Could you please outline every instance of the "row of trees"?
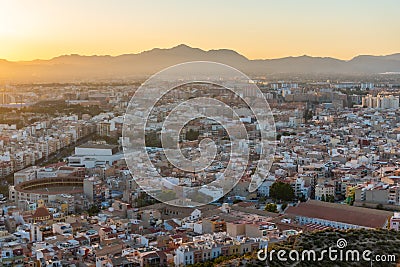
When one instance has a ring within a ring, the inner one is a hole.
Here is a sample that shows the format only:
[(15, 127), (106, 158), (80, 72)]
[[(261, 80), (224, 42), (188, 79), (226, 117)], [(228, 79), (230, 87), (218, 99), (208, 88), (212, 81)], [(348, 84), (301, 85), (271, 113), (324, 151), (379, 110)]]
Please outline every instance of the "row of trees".
[(23, 107), (18, 112), (24, 112), (46, 114), (52, 115), (63, 114), (76, 114), (80, 117), (83, 114), (88, 114), (92, 116), (98, 115), (103, 111), (98, 105), (94, 105), (86, 107), (76, 104), (71, 104), (67, 103), (63, 100), (51, 100), (47, 101), (41, 101), (31, 106)]
[[(162, 142), (161, 144), (160, 134), (159, 134), (155, 131), (148, 131), (147, 133), (146, 131), (145, 140), (146, 146), (151, 147), (157, 147), (162, 148), (163, 146)], [(186, 140), (191, 141), (198, 140), (199, 134), (199, 132), (191, 129), (187, 132), (186, 133)], [(167, 138), (167, 146), (170, 145), (174, 145), (173, 141), (171, 138)]]

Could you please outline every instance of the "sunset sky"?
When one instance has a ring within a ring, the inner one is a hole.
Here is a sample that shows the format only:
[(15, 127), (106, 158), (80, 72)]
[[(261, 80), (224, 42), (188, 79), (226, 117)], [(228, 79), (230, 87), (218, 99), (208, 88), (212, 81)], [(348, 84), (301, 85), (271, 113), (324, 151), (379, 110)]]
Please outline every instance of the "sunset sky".
[(47, 59), (64, 54), (99, 55), (113, 55), (136, 53), (156, 47), (169, 48), (182, 43), (207, 50), (222, 48), (233, 49), (251, 59), (262, 58), (275, 58), (300, 55), (325, 56), (348, 59), (360, 54), (382, 55), (400, 52), (400, 1), (396, 0), (263, 0), (117, 0), (113, 1), (99, 0), (36, 0), (0, 0), (0, 59), (15, 60)]

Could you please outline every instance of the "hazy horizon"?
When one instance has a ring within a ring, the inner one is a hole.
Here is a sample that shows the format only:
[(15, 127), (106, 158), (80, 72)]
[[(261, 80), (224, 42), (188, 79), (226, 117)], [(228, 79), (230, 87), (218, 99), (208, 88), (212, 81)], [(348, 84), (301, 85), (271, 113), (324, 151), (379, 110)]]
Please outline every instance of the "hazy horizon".
[(60, 54), (49, 58), (36, 58), (28, 60), (11, 60), (4, 58), (0, 58), (0, 60), (6, 60), (10, 62), (26, 62), (38, 60), (49, 60), (60, 57), (65, 56), (72, 56), (93, 57), (97, 56), (100, 57), (105, 57), (109, 56), (112, 57), (116, 57), (124, 55), (135, 54), (139, 54), (150, 51), (154, 49), (158, 49), (167, 50), (178, 47), (183, 45), (195, 49), (200, 49), (204, 51), (221, 50), (230, 50), (236, 52), (250, 60), (269, 60), (296, 57), (306, 56), (318, 58), (318, 57), (323, 58), (332, 58), (346, 61), (354, 58), (358, 56), (387, 56), (396, 54), (400, 54), (400, 51), (387, 54), (356, 54), (348, 59), (344, 59), (327, 56), (314, 56), (306, 54), (300, 55), (288, 55), (283, 57), (267, 58), (249, 58), (246, 54), (242, 54), (235, 50), (221, 47), (221, 48), (204, 49), (200, 47), (191, 46), (183, 43), (175, 45), (171, 47), (154, 47), (135, 53), (124, 53), (112, 55), (110, 54), (89, 54), (67, 53)]

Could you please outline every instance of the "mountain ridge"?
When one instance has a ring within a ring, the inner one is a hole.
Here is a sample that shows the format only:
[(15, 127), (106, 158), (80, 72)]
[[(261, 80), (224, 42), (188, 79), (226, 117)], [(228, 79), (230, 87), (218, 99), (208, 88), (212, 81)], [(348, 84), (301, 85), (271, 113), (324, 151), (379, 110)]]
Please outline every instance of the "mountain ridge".
[(0, 58), (0, 61), (4, 61), (17, 63), (24, 62), (30, 62), (39, 60), (42, 61), (49, 61), (60, 58), (67, 57), (104, 57), (115, 58), (123, 56), (132, 55), (139, 55), (157, 51), (172, 51), (176, 50), (183, 49), (197, 50), (203, 52), (230, 52), (236, 54), (249, 60), (249, 61), (268, 60), (277, 60), (291, 58), (310, 58), (329, 59), (333, 59), (346, 62), (353, 60), (360, 57), (372, 57), (379, 58), (397, 57), (397, 60), (400, 60), (400, 52), (391, 54), (383, 55), (373, 55), (363, 54), (355, 56), (349, 60), (339, 59), (332, 57), (311, 56), (306, 54), (298, 56), (289, 56), (278, 58), (265, 58), (249, 59), (245, 56), (234, 50), (230, 49), (223, 48), (217, 49), (204, 50), (200, 48), (191, 47), (185, 44), (180, 44), (170, 48), (154, 48), (140, 52), (136, 53), (132, 53), (116, 55), (114, 56), (105, 54), (103, 55), (99, 55), (95, 54), (91, 55), (82, 55), (74, 53), (68, 54), (64, 54), (48, 59), (42, 59), (26, 60), (14, 61)]
[(77, 54), (61, 55), (47, 60), (39, 59), (28, 61), (10, 61), (0, 58), (0, 80), (13, 81), (64, 81), (84, 79), (99, 79), (123, 78), (141, 75), (150, 75), (172, 65), (189, 61), (213, 61), (223, 63), (236, 68), (249, 75), (282, 73), (317, 74), (374, 74), (386, 72), (400, 72), (400, 53), (380, 56), (370, 55), (358, 55), (349, 60), (345, 60), (328, 57), (313, 57), (307, 55), (268, 59), (249, 59), (232, 49), (217, 49), (205, 50), (198, 48), (194, 48), (184, 44), (180, 44), (171, 48), (155, 48), (135, 54), (124, 54), (115, 56), (107, 55), (81, 55)]

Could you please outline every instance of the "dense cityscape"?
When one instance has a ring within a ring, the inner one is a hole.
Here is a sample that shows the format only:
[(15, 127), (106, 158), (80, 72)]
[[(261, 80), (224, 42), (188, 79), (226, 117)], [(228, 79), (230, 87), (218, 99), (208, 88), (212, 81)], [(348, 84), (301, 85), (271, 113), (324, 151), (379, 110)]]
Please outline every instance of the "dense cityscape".
[(99, 0), (0, 0), (0, 267), (358, 267), (400, 267), (400, 1), (396, 0), (217, 0)]
[[(251, 165), (238, 183), (228, 194), (209, 204), (193, 208), (178, 207), (159, 202), (137, 185), (126, 164), (121, 147), (123, 115), (131, 97), (141, 82), (115, 83), (5, 85), (1, 94), (1, 153), (0, 172), (2, 179), (1, 191), (2, 214), (0, 222), (1, 265), (6, 266), (191, 266), (250, 264), (258, 265), (254, 254), (268, 245), (280, 246), (294, 237), (333, 231), (358, 231), (380, 229), (390, 232), (400, 230), (399, 91), (400, 83), (384, 82), (314, 81), (310, 82), (274, 81), (258, 78), (255, 81), (268, 101), (276, 124), (276, 149), (272, 165), (268, 175), (255, 192), (249, 192), (252, 170)], [(180, 173), (164, 165), (157, 132), (161, 130), (154, 126), (145, 139), (152, 160), (164, 176), (179, 183), (205, 184), (214, 179), (219, 169), (226, 167), (224, 152), (205, 173)], [(224, 149), (226, 132), (210, 122), (200, 120), (191, 124), (181, 135), (185, 149), (198, 147), (200, 141), (211, 133)], [(180, 99), (177, 93), (163, 101), (156, 114), (162, 118), (162, 107)], [(399, 256), (398, 246), (392, 246), (383, 250), (387, 256)], [(252, 121), (245, 112), (240, 116), (250, 133)], [(214, 198), (215, 190), (209, 188), (202, 191), (204, 197)], [(195, 95), (198, 88), (189, 87), (181, 95)], [(385, 242), (399, 242), (399, 234), (391, 234)], [(175, 196), (176, 192), (164, 188), (157, 193)], [(193, 195), (191, 201), (197, 201), (198, 195)]]

